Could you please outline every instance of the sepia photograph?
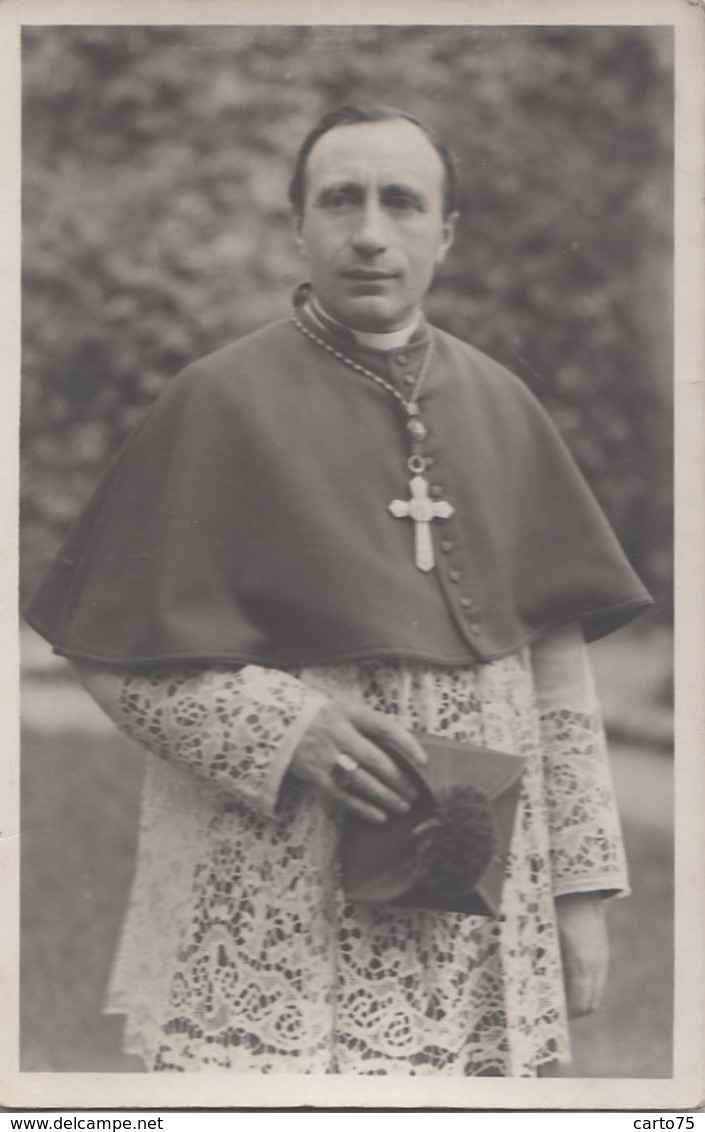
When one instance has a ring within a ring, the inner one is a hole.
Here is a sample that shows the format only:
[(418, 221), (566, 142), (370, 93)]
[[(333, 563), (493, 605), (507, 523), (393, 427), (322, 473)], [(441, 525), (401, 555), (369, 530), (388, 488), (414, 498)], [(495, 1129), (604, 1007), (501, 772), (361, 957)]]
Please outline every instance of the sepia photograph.
[(667, 23), (474, 23), (468, 14), (446, 23), (36, 21), (21, 26), (22, 308), (20, 487), (21, 806), (19, 1076), (107, 1075), (106, 1104), (153, 1087), (159, 1103), (200, 1075), (235, 1105), (245, 1082), (282, 1077), (345, 1082), (349, 1099), (376, 1077), (411, 1105), (415, 1078), (477, 1105), (476, 1077), (533, 1082), (545, 1099), (575, 1085), (674, 1080), (674, 255), (675, 29)]

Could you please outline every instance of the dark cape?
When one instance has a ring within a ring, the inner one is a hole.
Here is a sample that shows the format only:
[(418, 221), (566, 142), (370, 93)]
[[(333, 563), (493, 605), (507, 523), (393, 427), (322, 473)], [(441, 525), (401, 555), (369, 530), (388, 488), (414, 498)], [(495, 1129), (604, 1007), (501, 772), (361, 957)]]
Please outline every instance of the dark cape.
[(566, 622), (581, 621), (588, 640), (600, 637), (631, 619), (651, 603), (567, 450), (542, 409), (516, 377), (472, 347), (426, 324), (408, 347), (383, 353), (330, 337), (329, 341), (397, 385), (420, 369), (430, 335), (434, 356), (420, 401), (432, 464), (427, 474), (435, 492), (453, 504), (453, 517), (431, 523), (437, 567), (425, 574), (413, 564), (413, 522), (390, 515), (389, 501), (408, 498), (407, 447), (400, 406), (388, 392), (338, 361), (283, 320), (214, 353), (173, 379), (118, 455), (68, 536), (26, 613), (29, 623), (64, 656), (130, 666), (189, 661), (295, 667), (383, 657), (413, 658), (445, 664), (478, 663), (500, 658)]

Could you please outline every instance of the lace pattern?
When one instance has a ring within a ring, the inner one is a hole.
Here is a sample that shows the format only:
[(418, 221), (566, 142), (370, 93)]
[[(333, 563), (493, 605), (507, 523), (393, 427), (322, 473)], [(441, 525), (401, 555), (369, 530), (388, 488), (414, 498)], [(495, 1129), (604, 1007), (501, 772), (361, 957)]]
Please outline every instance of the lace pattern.
[(273, 681), (269, 671), (253, 665), (235, 670), (227, 667), (174, 669), (130, 674), (122, 681), (116, 719), (122, 730), (153, 753), (171, 760), (226, 793), (266, 814), (273, 814), (282, 778), (295, 745), (326, 699), (295, 678), (280, 672)]
[[(597, 711), (588, 714), (565, 709), (556, 709), (541, 715), (541, 728), (546, 774), (546, 795), (551, 847), (550, 854), (555, 896), (578, 891), (593, 891), (598, 888), (614, 892), (615, 876), (626, 877), (626, 864), (601, 718)], [(624, 894), (629, 890), (623, 880), (616, 890)]]
[[(162, 758), (148, 760), (138, 870), (112, 987), (110, 1009), (128, 1013), (129, 1047), (158, 1070), (229, 1069), (233, 1071), (383, 1074), (532, 1075), (540, 1063), (569, 1056), (552, 884), (559, 890), (625, 887), (623, 861), (598, 717), (563, 708), (538, 714), (529, 649), (516, 656), (474, 669), (443, 670), (420, 664), (379, 661), (297, 672), (213, 669), (126, 677), (115, 713), (120, 725)], [(317, 792), (283, 775), (288, 756), (319, 703), (335, 697), (396, 715), (403, 725), (529, 755), (500, 920), (398, 908), (372, 909), (345, 903), (336, 871), (340, 817)]]

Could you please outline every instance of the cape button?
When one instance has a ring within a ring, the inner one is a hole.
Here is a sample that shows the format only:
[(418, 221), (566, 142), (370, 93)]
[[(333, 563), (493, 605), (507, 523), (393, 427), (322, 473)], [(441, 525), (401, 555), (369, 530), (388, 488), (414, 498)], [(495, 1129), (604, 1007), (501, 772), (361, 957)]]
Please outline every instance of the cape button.
[(407, 354), (401, 353), (402, 354), (397, 354), (394, 358), (395, 363), (400, 366), (405, 366), (408, 360)]
[(434, 498), (441, 498), (444, 494), (444, 487), (440, 484), (435, 483), (430, 486), (430, 495)]
[(459, 604), (462, 609), (468, 614), (474, 610), (474, 604), (471, 598), (464, 595), (459, 600)]
[(441, 541), (440, 547), (442, 554), (449, 554), (454, 548), (454, 544), (450, 539), (445, 539)]
[[(460, 582), (462, 576), (461, 571), (456, 569), (451, 569), (448, 574), (449, 579), (452, 583), (456, 583)], [(461, 600), (461, 606), (462, 604), (462, 598)]]

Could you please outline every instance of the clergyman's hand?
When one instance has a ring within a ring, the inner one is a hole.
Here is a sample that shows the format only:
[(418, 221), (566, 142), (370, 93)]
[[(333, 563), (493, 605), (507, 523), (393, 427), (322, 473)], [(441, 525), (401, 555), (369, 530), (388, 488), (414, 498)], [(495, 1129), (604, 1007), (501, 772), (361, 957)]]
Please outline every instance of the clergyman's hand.
[(602, 997), (606, 980), (609, 954), (603, 899), (597, 893), (574, 893), (556, 898), (556, 911), (563, 966), (569, 1018), (576, 1018), (590, 1013), (597, 1009)]
[(329, 702), (321, 708), (300, 740), (293, 754), (289, 770), (292, 775), (316, 786), (343, 807), (373, 822), (384, 822), (388, 815), (406, 813), (416, 796), (416, 791), (410, 780), (383, 749), (390, 746), (403, 751), (417, 764), (422, 765), (427, 761), (425, 753), (416, 739), (393, 719), (366, 707), (349, 707)]

